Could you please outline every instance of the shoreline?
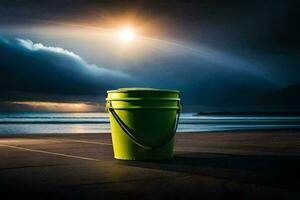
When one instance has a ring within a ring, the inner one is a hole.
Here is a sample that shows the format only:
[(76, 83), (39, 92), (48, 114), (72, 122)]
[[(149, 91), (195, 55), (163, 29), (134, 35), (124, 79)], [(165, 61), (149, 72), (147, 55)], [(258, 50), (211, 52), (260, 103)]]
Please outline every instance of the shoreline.
[[(184, 131), (176, 132), (176, 136), (178, 134), (187, 134), (185, 133), (192, 134), (225, 134), (236, 133), (240, 134), (251, 133), (260, 133), (264, 134), (273, 133), (283, 133), (287, 132), (292, 133), (299, 133), (300, 135), (300, 127), (298, 128), (286, 128), (266, 129), (248, 129), (238, 130), (240, 129), (232, 130), (228, 130), (208, 131)], [(108, 132), (83, 133), (85, 132), (79, 133), (16, 133), (2, 134), (0, 131), (0, 140), (2, 136), (3, 137), (12, 137), (33, 136), (37, 136), (41, 137), (46, 136), (58, 136), (77, 135), (84, 135), (105, 134), (109, 134), (111, 133), (107, 131)]]

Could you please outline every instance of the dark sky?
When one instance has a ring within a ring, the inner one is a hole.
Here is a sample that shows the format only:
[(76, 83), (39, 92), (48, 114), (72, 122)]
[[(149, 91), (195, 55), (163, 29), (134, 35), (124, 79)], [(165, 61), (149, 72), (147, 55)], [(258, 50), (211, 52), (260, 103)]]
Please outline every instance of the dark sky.
[[(300, 99), (299, 24), (299, 1), (229, 1), (223, 2), (211, 0), (185, 1), (82, 1), (77, 0), (56, 1), (27, 1), (2, 0), (0, 6), (0, 91), (0, 110), (17, 110), (8, 102), (21, 101), (86, 102), (91, 103), (104, 102), (105, 90), (120, 87), (153, 87), (179, 89), (182, 93), (183, 103), (187, 110), (200, 111), (242, 111), (255, 110), (278, 111), (296, 111), (300, 109), (298, 103)], [(84, 37), (86, 29), (93, 27), (108, 29), (124, 22), (134, 24), (150, 42), (143, 46), (143, 54), (140, 55), (140, 49), (129, 49), (132, 55), (126, 57), (121, 55), (105, 40), (97, 41), (91, 37)], [(74, 32), (75, 36), (68, 32)]]
[[(280, 0), (226, 1), (222, 2), (213, 0), (167, 1), (169, 0), (153, 1), (128, 1), (124, 0), (120, 1), (99, 1), (67, 0), (63, 1), (57, 0), (48, 1), (12, 0), (1, 0), (1, 22), (11, 24), (24, 24), (39, 23), (39, 20), (66, 21), (78, 22), (93, 18), (104, 21), (110, 18), (128, 16), (137, 20), (146, 20), (163, 24), (167, 23), (168, 27), (159, 27), (165, 33), (189, 40), (194, 39), (203, 42), (215, 43), (230, 46), (250, 47), (275, 51), (283, 50), (294, 51), (298, 50), (299, 39), (298, 14), (300, 3), (296, 0)], [(182, 33), (187, 34), (183, 36)]]

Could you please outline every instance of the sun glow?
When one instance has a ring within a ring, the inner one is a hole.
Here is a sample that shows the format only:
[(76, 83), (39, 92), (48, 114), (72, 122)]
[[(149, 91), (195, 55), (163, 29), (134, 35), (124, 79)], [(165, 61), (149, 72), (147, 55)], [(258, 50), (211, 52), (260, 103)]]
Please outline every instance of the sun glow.
[(25, 108), (29, 108), (30, 110), (41, 111), (46, 111), (65, 112), (88, 112), (100, 110), (101, 105), (97, 105), (91, 104), (78, 102), (78, 103), (55, 102), (53, 102), (33, 101), (13, 101), (15, 102), (11, 102), (11, 104), (16, 105), (22, 106)]
[(135, 40), (137, 36), (136, 33), (136, 32), (133, 28), (127, 27), (120, 29), (118, 33), (118, 36), (119, 40), (123, 42), (124, 43), (129, 43)]

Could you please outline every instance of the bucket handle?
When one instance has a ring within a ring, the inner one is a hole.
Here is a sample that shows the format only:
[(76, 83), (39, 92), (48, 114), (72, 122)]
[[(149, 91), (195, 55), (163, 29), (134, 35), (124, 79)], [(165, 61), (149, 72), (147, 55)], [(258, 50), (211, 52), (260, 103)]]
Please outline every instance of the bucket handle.
[(114, 118), (126, 134), (134, 143), (143, 148), (150, 150), (157, 149), (161, 147), (170, 141), (174, 136), (176, 132), (177, 127), (179, 122), (179, 119), (181, 108), (179, 104), (179, 100), (178, 103), (179, 107), (175, 110), (177, 110), (176, 115), (176, 119), (174, 123), (174, 128), (171, 134), (164, 140), (160, 143), (156, 145), (153, 146), (147, 145), (137, 139), (131, 132), (126, 125), (121, 119), (115, 111), (111, 104), (111, 101), (110, 101), (106, 103), (108, 104), (107, 105), (106, 109), (109, 110)]

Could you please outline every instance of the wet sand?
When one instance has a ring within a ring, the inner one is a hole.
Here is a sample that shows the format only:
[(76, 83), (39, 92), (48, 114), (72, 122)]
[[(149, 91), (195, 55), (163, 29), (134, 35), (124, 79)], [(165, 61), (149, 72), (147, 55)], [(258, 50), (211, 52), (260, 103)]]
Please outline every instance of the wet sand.
[(300, 199), (300, 130), (283, 130), (281, 131), (231, 132), (221, 133), (176, 133), (175, 158), (170, 160), (157, 162), (125, 161), (114, 160), (111, 142), (110, 134), (75, 134), (53, 135), (28, 135), (0, 136), (0, 195), (9, 199), (141, 199), (266, 199)]

